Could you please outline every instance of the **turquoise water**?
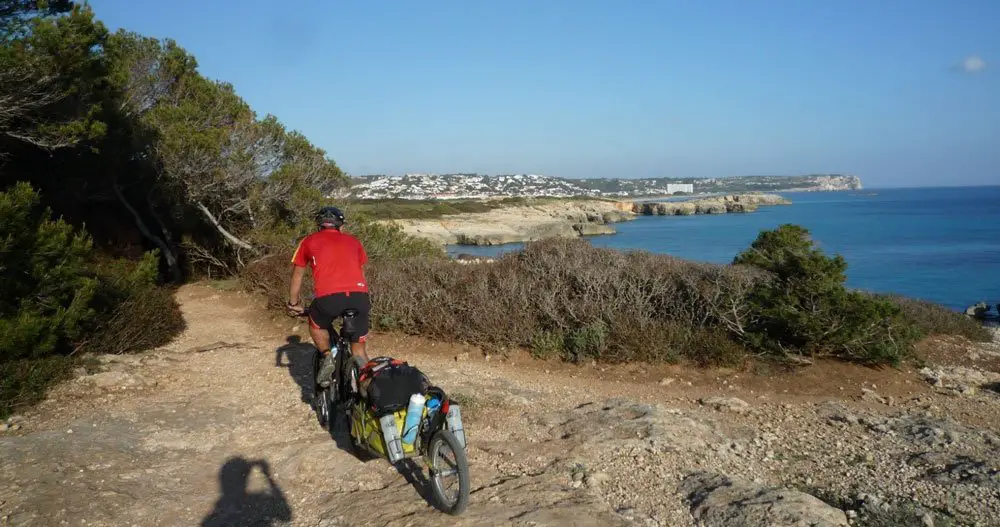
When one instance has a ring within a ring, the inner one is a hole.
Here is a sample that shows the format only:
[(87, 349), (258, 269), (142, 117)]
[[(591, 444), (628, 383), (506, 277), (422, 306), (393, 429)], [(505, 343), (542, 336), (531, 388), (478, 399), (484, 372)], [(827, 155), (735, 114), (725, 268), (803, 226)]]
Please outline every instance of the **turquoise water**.
[[(794, 203), (789, 206), (764, 207), (753, 213), (742, 214), (656, 217), (649, 216), (616, 225), (617, 235), (588, 238), (594, 246), (621, 249), (639, 249), (707, 262), (726, 263), (753, 241), (761, 230), (774, 228), (783, 223), (795, 223), (808, 228), (823, 251), (842, 254), (848, 262), (848, 286), (878, 292), (892, 292), (936, 302), (958, 310), (982, 300), (991, 303), (1000, 302), (1000, 187), (984, 187), (901, 189), (869, 189), (843, 192), (782, 194)], [(494, 255), (521, 248), (521, 243), (491, 247), (449, 246), (450, 254)]]

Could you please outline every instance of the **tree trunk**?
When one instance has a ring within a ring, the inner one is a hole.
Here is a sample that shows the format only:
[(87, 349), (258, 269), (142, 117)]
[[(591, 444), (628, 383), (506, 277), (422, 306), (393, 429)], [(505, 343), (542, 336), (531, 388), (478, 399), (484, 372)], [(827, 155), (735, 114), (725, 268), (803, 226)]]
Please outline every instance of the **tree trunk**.
[(166, 243), (172, 246), (173, 242), (172, 234), (157, 212), (156, 212), (153, 200), (153, 191), (151, 190), (146, 197), (147, 206), (152, 217), (156, 221)]
[(226, 230), (211, 212), (202, 202), (199, 201), (195, 203), (206, 217), (225, 239), (237, 247), (251, 251), (255, 251), (254, 247), (248, 243), (238, 238)]
[(120, 188), (117, 184), (112, 184), (114, 191), (118, 199), (129, 211), (133, 215), (136, 225), (144, 236), (154, 242), (160, 249), (167, 263), (169, 272), (171, 276), (171, 280), (176, 283), (181, 282), (182, 278), (176, 253), (162, 238), (152, 233), (146, 225), (137, 211), (125, 197)]

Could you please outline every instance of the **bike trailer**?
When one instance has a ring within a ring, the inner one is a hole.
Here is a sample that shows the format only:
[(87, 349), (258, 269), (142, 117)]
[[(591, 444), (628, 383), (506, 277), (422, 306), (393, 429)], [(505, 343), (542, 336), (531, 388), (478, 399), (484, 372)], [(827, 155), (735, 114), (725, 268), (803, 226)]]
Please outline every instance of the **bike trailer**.
[(394, 463), (406, 457), (411, 457), (416, 453), (418, 444), (416, 442), (409, 444), (402, 442), (402, 438), (406, 413), (406, 409), (387, 414), (379, 418), (362, 404), (358, 404), (352, 414), (351, 433), (361, 444), (374, 453), (387, 458)]

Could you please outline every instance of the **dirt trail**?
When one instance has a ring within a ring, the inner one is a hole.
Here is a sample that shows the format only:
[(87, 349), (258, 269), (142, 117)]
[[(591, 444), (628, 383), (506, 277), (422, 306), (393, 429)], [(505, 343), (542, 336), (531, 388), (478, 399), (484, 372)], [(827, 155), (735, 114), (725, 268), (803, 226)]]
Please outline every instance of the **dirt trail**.
[[(882, 371), (832, 364), (768, 375), (635, 365), (605, 368), (538, 362), (520, 355), (488, 358), (476, 349), (396, 335), (376, 335), (372, 352), (406, 359), (463, 402), (473, 485), (470, 507), (461, 518), (445, 517), (428, 504), (420, 470), (397, 469), (383, 460), (360, 462), (319, 426), (308, 404), (312, 352), (303, 327), (265, 317), (253, 298), (203, 285), (188, 285), (177, 293), (189, 328), (173, 343), (152, 353), (102, 358), (101, 373), (80, 375), (54, 390), (48, 400), (15, 420), (21, 429), (0, 434), (0, 525), (305, 525), (677, 525), (712, 524), (711, 499), (694, 509), (681, 479), (694, 471), (709, 471), (757, 485), (821, 490), (832, 496), (869, 496), (856, 506), (888, 514), (909, 502), (924, 504), (915, 514), (966, 524), (991, 525), (1000, 514), (1000, 398), (993, 391), (959, 386), (962, 370), (940, 371), (934, 387), (915, 371)], [(996, 345), (972, 353), (977, 357), (1000, 353)], [(981, 371), (985, 384), (994, 373)]]

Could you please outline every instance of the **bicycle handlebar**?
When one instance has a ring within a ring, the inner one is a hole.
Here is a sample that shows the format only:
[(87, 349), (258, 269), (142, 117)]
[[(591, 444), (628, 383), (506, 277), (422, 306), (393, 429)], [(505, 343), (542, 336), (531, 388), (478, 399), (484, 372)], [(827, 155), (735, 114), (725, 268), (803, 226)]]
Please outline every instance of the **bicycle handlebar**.
[[(289, 316), (295, 317), (299, 317), (308, 316), (310, 304), (303, 304), (303, 311), (300, 313), (293, 314), (289, 312)], [(286, 310), (288, 307), (286, 303), (286, 305)]]

